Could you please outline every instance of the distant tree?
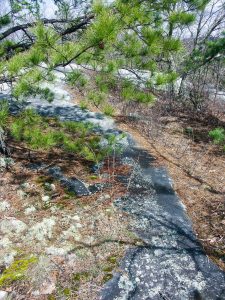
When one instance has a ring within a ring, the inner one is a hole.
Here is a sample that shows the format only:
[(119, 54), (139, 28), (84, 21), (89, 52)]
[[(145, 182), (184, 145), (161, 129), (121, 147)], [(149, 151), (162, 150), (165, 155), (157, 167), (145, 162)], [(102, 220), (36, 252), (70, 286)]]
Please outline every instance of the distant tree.
[(173, 95), (179, 100), (185, 100), (182, 102), (188, 105), (191, 103), (192, 107), (200, 111), (206, 107), (208, 98), (208, 89), (213, 88), (217, 90), (223, 81), (224, 73), (224, 32), (223, 34), (225, 23), (225, 1), (221, 0), (212, 0), (205, 4), (202, 10), (198, 11), (196, 15), (196, 20), (193, 24), (189, 25), (184, 35), (185, 36), (184, 40), (185, 50), (182, 55), (177, 61), (177, 67), (181, 80), (179, 91), (178, 95)]

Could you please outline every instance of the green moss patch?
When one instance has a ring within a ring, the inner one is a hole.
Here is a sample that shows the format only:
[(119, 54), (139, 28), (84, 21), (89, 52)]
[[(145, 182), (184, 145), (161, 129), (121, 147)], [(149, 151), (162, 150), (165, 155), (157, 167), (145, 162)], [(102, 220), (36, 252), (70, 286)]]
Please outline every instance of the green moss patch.
[(21, 280), (25, 278), (26, 277), (26, 273), (29, 267), (33, 264), (37, 263), (38, 259), (35, 257), (25, 257), (14, 261), (7, 269), (5, 269), (3, 273), (0, 277), (0, 287), (9, 285), (15, 281)]

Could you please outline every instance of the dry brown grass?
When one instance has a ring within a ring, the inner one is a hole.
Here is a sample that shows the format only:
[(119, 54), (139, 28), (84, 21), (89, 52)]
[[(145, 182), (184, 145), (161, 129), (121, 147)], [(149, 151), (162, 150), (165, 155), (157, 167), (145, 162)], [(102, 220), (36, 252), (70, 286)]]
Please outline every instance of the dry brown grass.
[[(109, 96), (109, 102), (115, 106), (117, 110), (117, 115), (116, 119), (119, 128), (132, 134), (141, 147), (148, 150), (157, 159), (156, 163), (166, 166), (174, 183), (174, 188), (181, 200), (187, 208), (187, 212), (193, 223), (194, 230), (206, 252), (221, 268), (225, 270), (225, 180), (225, 157), (223, 151), (217, 146), (212, 144), (208, 137), (208, 133), (211, 129), (215, 128), (218, 122), (224, 122), (224, 107), (219, 106), (208, 107), (215, 113), (208, 117), (196, 117), (188, 115), (183, 112), (173, 114), (167, 112), (166, 103), (158, 107), (148, 108), (142, 106), (135, 103), (123, 103), (117, 98), (116, 94)], [(73, 90), (75, 102), (78, 104), (84, 97), (78, 90)], [(139, 115), (142, 119), (135, 119), (133, 122), (131, 115)], [(193, 129), (190, 133), (189, 128)]]
[[(135, 245), (138, 240), (130, 231), (132, 220), (127, 214), (117, 210), (113, 205), (113, 201), (126, 193), (126, 187), (116, 180), (114, 175), (129, 175), (131, 167), (118, 165), (117, 161), (112, 165), (112, 159), (106, 159), (104, 166), (99, 176), (93, 176), (87, 163), (72, 156), (63, 155), (59, 152), (50, 153), (34, 151), (30, 156), (24, 149), (20, 150), (21, 145), (17, 145), (19, 149), (14, 149), (13, 155), (15, 163), (10, 169), (0, 174), (0, 200), (5, 200), (10, 204), (10, 208), (1, 213), (0, 220), (8, 218), (15, 218), (21, 220), (30, 227), (46, 218), (55, 217), (57, 221), (52, 238), (43, 246), (37, 242), (28, 243), (20, 235), (12, 237), (13, 247), (18, 249), (19, 244), (19, 252), (28, 255), (33, 254), (38, 257), (45, 256), (46, 247), (63, 248), (59, 238), (72, 224), (67, 217), (80, 216), (79, 239), (70, 238), (66, 241), (74, 246), (66, 256), (54, 255), (47, 255), (51, 265), (46, 264), (42, 269), (38, 268), (29, 270), (28, 279), (24, 281), (16, 282), (5, 288), (10, 292), (15, 291), (17, 299), (58, 299), (67, 293), (67, 299), (98, 299), (98, 293), (102, 285), (112, 277), (112, 273), (118, 269), (118, 262), (123, 256), (127, 248)], [(57, 181), (53, 181), (47, 174), (47, 168), (42, 171), (33, 171), (26, 166), (31, 163), (41, 162), (47, 165), (55, 165), (60, 166), (66, 176), (79, 178), (89, 184), (100, 183), (106, 183), (110, 185), (102, 191), (89, 196), (79, 197), (69, 193)], [(51, 298), (47, 295), (31, 296), (35, 290), (43, 290), (46, 283), (44, 279), (47, 279), (47, 283), (52, 281), (56, 285), (56, 289)], [(54, 182), (56, 189), (50, 193), (50, 204), (46, 207), (41, 199), (46, 193), (44, 182)], [(25, 189), (26, 194), (25, 198), (20, 198), (17, 192), (25, 181), (31, 185)], [(32, 205), (36, 207), (36, 211), (28, 216), (24, 212), (25, 208)], [(8, 249), (0, 249), (0, 255), (5, 255)], [(51, 211), (52, 207), (56, 207), (57, 211)], [(101, 176), (104, 172), (108, 177)]]
[(187, 208), (187, 212), (193, 223), (193, 227), (206, 252), (221, 268), (225, 269), (225, 204), (224, 200), (225, 194), (225, 172), (225, 161), (223, 153), (217, 147), (208, 142), (198, 142), (191, 136), (187, 136), (184, 132), (183, 124), (178, 119), (168, 123), (164, 126), (155, 126), (159, 128), (152, 129), (153, 123), (150, 126), (139, 123), (124, 122), (120, 123), (120, 128), (129, 132), (133, 135), (142, 147), (149, 150), (152, 155), (157, 159), (157, 163), (167, 166), (169, 173), (173, 180), (175, 190)]

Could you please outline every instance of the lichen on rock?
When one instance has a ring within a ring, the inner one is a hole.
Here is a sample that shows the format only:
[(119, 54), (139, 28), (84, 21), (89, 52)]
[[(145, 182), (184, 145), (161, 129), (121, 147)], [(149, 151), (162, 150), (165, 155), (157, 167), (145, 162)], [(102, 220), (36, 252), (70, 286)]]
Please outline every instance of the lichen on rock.
[(56, 221), (55, 217), (50, 217), (52, 218), (45, 218), (40, 222), (33, 225), (29, 231), (27, 235), (28, 241), (29, 239), (33, 239), (37, 240), (42, 243), (46, 243), (45, 242), (53, 237), (53, 229), (56, 223)]

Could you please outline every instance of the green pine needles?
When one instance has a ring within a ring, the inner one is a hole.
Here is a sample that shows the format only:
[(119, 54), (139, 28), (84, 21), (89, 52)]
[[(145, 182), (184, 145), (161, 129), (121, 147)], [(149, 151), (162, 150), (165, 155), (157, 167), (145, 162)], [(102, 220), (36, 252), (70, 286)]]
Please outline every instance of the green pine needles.
[[(132, 80), (133, 87), (121, 89), (121, 99), (135, 101), (147, 104), (154, 102), (153, 90), (172, 82), (177, 78), (176, 70), (171, 63), (174, 55), (182, 50), (182, 43), (174, 33), (177, 28), (184, 28), (194, 22), (196, 13), (206, 5), (207, 1), (191, 0), (187, 1), (177, 0), (158, 1), (154, 2), (133, 0), (129, 1), (117, 0), (108, 5), (103, 1), (94, 1), (92, 7), (89, 8), (91, 21), (86, 23), (82, 30), (73, 30), (74, 24), (79, 23), (79, 18), (71, 21), (60, 27), (42, 22), (39, 17), (40, 1), (35, 1), (36, 5), (29, 1), (24, 7), (18, 0), (18, 10), (28, 9), (37, 21), (31, 26), (26, 29), (32, 43), (27, 45), (23, 48), (19, 45), (0, 46), (0, 71), (10, 80), (15, 83), (13, 87), (13, 95), (17, 98), (40, 94), (42, 98), (52, 102), (54, 96), (50, 90), (41, 88), (42, 82), (53, 78), (52, 71), (59, 66), (66, 66), (72, 62), (96, 70), (92, 80), (86, 76), (85, 68), (73, 69), (67, 74), (66, 79), (69, 84), (85, 90), (89, 100), (98, 106), (107, 101), (108, 94), (122, 82), (118, 74), (119, 69), (131, 70), (134, 75), (136, 70), (145, 70), (149, 72), (149, 76), (144, 81), (147, 90)], [(68, 11), (65, 15), (64, 7), (59, 5), (58, 16), (74, 18)], [(11, 22), (8, 16), (1, 16), (0, 24), (5, 25)], [(3, 39), (4, 44), (11, 40)], [(168, 61), (169, 67), (166, 63), (162, 61)]]
[(223, 128), (215, 128), (215, 129), (210, 131), (209, 133), (209, 137), (212, 138), (213, 142), (218, 145), (222, 145), (225, 152), (225, 129)]
[(1, 101), (0, 104), (0, 129), (1, 127), (4, 128), (6, 126), (8, 117), (9, 117), (9, 109), (7, 101)]
[[(106, 137), (108, 145), (102, 146), (101, 143), (102, 138), (100, 134), (96, 133), (98, 128), (97, 126), (87, 122), (81, 122), (69, 121), (61, 122), (54, 118), (49, 118), (40, 116), (32, 109), (27, 109), (19, 115), (15, 117), (10, 116), (8, 112), (8, 107), (4, 104), (0, 110), (0, 126), (4, 128), (4, 129), (13, 140), (23, 144), (24, 146), (37, 151), (48, 151), (56, 149), (70, 153), (82, 158), (88, 161), (92, 161), (97, 163), (104, 159), (107, 155), (111, 155), (112, 151), (112, 147), (111, 136)], [(115, 139), (115, 146), (117, 146), (117, 142)], [(112, 113), (108, 110), (108, 114)]]

